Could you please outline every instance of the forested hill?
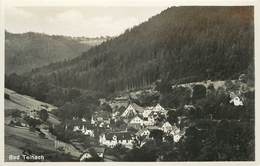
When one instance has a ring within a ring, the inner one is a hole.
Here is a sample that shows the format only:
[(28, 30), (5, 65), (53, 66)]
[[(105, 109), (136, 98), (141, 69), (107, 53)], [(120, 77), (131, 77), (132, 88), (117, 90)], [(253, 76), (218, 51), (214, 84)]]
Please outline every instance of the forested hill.
[(157, 80), (171, 80), (198, 81), (208, 79), (214, 80), (223, 79), (231, 79), (235, 76), (253, 69), (254, 49), (254, 28), (253, 7), (171, 7), (141, 24), (128, 30), (123, 34), (118, 37), (93, 48), (86, 52), (81, 56), (69, 61), (65, 61), (61, 63), (54, 63), (47, 67), (39, 69), (28, 75), (36, 80), (39, 79), (64, 87), (75, 87), (83, 89), (96, 90), (100, 90), (108, 93), (129, 88), (140, 88), (149, 85)]
[(34, 68), (41, 67), (49, 64), (53, 62), (56, 62), (74, 58), (80, 55), (84, 52), (88, 50), (93, 46), (97, 45), (106, 40), (106, 38), (75, 38), (63, 36), (52, 36), (44, 34), (31, 32), (27, 33), (20, 34), (16, 34), (5, 32), (5, 68), (6, 74), (14, 73), (21, 74), (25, 72), (30, 72)]

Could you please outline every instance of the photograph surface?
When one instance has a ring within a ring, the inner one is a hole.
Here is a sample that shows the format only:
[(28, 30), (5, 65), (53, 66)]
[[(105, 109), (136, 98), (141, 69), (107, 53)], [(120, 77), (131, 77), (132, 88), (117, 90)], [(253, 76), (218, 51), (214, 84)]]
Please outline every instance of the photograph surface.
[(151, 161), (155, 162), (174, 161), (255, 161), (255, 92), (254, 31), (254, 6), (84, 6), (80, 7), (70, 6), (11, 6), (5, 8), (4, 16), (5, 20), (4, 35), (5, 55), (4, 124), (4, 162), (88, 162)]

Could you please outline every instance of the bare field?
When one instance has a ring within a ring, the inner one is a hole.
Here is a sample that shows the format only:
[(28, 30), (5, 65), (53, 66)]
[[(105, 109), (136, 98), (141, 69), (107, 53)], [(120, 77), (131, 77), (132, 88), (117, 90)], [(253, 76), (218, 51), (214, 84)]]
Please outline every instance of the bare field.
[(19, 105), (31, 110), (35, 109), (37, 110), (43, 108), (43, 106), (47, 106), (49, 108), (44, 108), (47, 109), (47, 111), (50, 111), (54, 109), (56, 109), (58, 108), (50, 104), (43, 102), (37, 100), (29, 96), (19, 94), (14, 91), (13, 91), (9, 89), (5, 88), (5, 93), (9, 95), (10, 95), (10, 100), (14, 102), (14, 103), (18, 103)]

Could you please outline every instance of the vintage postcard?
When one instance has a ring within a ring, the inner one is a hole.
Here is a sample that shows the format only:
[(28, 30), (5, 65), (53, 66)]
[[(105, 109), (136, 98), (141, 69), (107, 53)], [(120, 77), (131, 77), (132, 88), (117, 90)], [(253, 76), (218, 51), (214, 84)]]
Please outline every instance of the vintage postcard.
[(128, 1), (77, 1), (73, 2), (57, 0), (53, 1), (8, 0), (2, 2), (3, 16), (3, 57), (4, 73), (2, 137), (4, 143), (2, 157), (5, 165), (26, 162), (39, 162), (75, 164), (75, 163), (94, 162), (138, 162), (168, 163), (213, 162), (240, 161), (256, 163), (256, 141), (255, 90), (256, 70), (255, 37), (256, 9), (254, 1), (233, 1), (226, 3), (202, 2), (202, 4), (176, 1)]

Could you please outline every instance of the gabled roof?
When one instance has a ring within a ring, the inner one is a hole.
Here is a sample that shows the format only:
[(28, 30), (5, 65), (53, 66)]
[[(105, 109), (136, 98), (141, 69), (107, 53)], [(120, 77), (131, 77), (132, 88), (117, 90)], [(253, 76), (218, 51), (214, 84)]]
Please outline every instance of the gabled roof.
[(143, 116), (148, 117), (152, 112), (152, 108), (146, 108), (143, 113)]
[(159, 104), (157, 104), (153, 109), (153, 111), (168, 112)]
[(144, 108), (134, 103), (130, 103), (132, 104), (129, 104), (125, 111), (123, 112), (121, 116), (124, 117), (132, 117), (138, 114), (142, 114), (144, 112)]
[(164, 126), (165, 125), (172, 126), (167, 120), (163, 125)]
[(135, 103), (131, 103), (132, 107), (140, 114), (142, 114), (144, 112), (144, 108), (140, 106)]
[(150, 131), (146, 128), (140, 130), (135, 134), (138, 136), (142, 134), (143, 132), (148, 131)]

